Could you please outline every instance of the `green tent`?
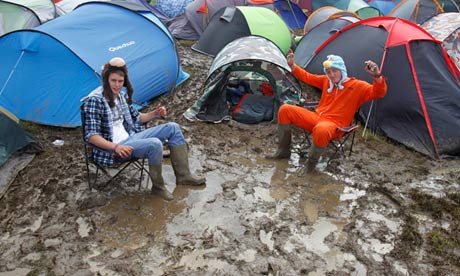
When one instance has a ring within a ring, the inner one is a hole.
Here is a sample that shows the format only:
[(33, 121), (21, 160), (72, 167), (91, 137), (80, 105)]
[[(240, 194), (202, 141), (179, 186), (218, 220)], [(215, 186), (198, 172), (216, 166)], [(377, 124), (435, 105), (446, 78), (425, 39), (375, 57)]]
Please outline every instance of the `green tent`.
[(223, 7), (214, 14), (210, 22), (197, 42), (192, 47), (195, 51), (214, 56), (230, 42), (238, 38), (246, 36), (258, 36), (263, 37), (269, 40), (279, 47), (285, 55), (291, 46), (291, 35), (287, 25), (281, 17), (272, 10), (264, 7), (248, 6), (237, 6), (235, 7)]

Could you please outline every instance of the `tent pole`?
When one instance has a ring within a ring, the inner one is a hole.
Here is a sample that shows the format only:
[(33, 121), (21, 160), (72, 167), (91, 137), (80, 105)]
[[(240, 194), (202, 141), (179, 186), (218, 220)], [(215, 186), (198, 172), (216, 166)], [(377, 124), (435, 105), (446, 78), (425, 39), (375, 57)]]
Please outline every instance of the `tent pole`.
[(368, 122), (370, 118), (371, 113), (374, 102), (373, 100), (371, 103), (371, 104), (366, 120), (363, 132), (362, 137), (365, 138), (365, 136), (367, 128)]
[(1, 90), (0, 91), (0, 96), (2, 95), (8, 83), (15, 71), (25, 52), (23, 49), (19, 57), (10, 73)]
[(294, 10), (291, 3), (291, 0), (287, 0), (289, 6), (293, 15), (294, 15), (294, 18), (296, 22), (297, 26), (301, 26), (300, 25), (296, 16), (294, 12)]

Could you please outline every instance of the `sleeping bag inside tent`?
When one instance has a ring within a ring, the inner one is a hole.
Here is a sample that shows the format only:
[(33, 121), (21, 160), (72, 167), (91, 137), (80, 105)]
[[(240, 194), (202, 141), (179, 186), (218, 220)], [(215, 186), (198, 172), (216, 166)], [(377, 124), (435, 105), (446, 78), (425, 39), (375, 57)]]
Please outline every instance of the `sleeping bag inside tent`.
[(262, 37), (248, 36), (234, 40), (222, 49), (213, 60), (203, 90), (202, 96), (184, 113), (184, 117), (191, 121), (220, 122), (233, 119), (240, 122), (250, 124), (276, 120), (279, 106), (283, 103), (290, 103), (295, 104), (299, 103), (301, 92), (300, 84), (295, 77), (291, 75), (286, 59), (280, 49), (270, 41)]
[(81, 99), (101, 84), (100, 74), (102, 65), (115, 56), (122, 57), (126, 61), (134, 91), (133, 100), (139, 107), (146, 104), (155, 97), (169, 92), (189, 77), (182, 71), (174, 40), (168, 30), (159, 19), (150, 12), (135, 11), (109, 2), (89, 2), (79, 6), (72, 12), (30, 30), (22, 30), (9, 33), (0, 38), (0, 51), (2, 55), (2, 66), (0, 66), (0, 105), (9, 110), (20, 119), (50, 125), (73, 127), (81, 125), (79, 108)]

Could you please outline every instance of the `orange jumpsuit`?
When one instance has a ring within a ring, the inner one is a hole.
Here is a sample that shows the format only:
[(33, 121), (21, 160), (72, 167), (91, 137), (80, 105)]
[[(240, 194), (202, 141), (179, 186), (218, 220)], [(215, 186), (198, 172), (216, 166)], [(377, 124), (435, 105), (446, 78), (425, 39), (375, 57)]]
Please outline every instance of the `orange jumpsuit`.
[(343, 83), (344, 88), (340, 91), (335, 85), (331, 93), (327, 92), (330, 83), (327, 75), (318, 75), (309, 73), (299, 66), (296, 65), (292, 71), (293, 75), (302, 81), (306, 83), (322, 90), (322, 95), (319, 104), (314, 112), (298, 106), (285, 104), (280, 107), (278, 114), (278, 124), (292, 124), (305, 130), (312, 133), (314, 144), (320, 147), (326, 147), (331, 140), (338, 139), (343, 136), (343, 132), (337, 129), (337, 127), (347, 127), (352, 123), (354, 115), (362, 104), (367, 101), (384, 97), (387, 90), (386, 82), (382, 76), (382, 82), (374, 81), (372, 85), (364, 81), (353, 78), (350, 78)]

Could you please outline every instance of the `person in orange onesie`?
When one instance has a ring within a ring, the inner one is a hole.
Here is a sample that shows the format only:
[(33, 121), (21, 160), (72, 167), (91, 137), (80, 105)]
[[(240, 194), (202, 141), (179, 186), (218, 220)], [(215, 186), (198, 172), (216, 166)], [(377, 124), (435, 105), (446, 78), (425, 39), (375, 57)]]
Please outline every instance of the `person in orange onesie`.
[(265, 157), (269, 159), (290, 159), (291, 150), (291, 124), (312, 133), (313, 143), (307, 159), (306, 165), (300, 175), (305, 175), (314, 171), (320, 157), (331, 140), (340, 138), (344, 133), (337, 127), (348, 127), (352, 122), (355, 114), (361, 105), (367, 101), (384, 97), (387, 90), (387, 86), (378, 66), (375, 62), (369, 60), (365, 62), (364, 70), (373, 76), (373, 84), (347, 76), (347, 70), (343, 59), (336, 55), (328, 55), (323, 64), (325, 75), (319, 75), (310, 73), (294, 63), (294, 54), (290, 50), (287, 56), (288, 64), (291, 68), (293, 75), (300, 80), (322, 90), (321, 98), (315, 112), (296, 105), (283, 104), (280, 108), (278, 114), (278, 135), (279, 143), (277, 151), (273, 154)]

